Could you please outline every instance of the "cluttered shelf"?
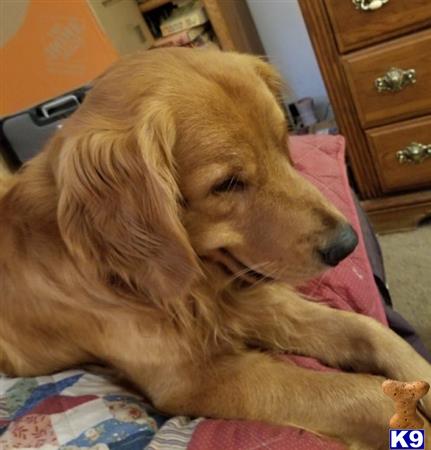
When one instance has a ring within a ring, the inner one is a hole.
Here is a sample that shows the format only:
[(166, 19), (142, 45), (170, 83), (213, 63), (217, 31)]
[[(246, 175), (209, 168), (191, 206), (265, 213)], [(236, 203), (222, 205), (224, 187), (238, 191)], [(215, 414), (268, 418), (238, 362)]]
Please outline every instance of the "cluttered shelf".
[[(151, 33), (152, 37), (150, 47), (154, 48), (166, 46), (210, 47), (263, 55), (264, 51), (247, 4), (245, 0), (137, 0), (138, 9), (144, 20), (146, 27)], [(196, 27), (202, 27), (199, 31)]]
[(206, 11), (202, 2), (194, 0), (189, 1), (168, 1), (142, 14), (153, 38), (151, 47), (155, 48), (172, 46), (203, 47), (221, 48)]

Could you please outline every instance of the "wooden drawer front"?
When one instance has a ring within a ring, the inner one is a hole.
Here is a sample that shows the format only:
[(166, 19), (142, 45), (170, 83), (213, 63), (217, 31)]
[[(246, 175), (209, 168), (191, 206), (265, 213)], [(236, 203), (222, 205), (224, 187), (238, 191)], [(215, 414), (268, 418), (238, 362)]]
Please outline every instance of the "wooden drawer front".
[[(431, 29), (408, 37), (403, 38), (343, 57), (343, 64), (361, 123), (365, 127), (373, 126), (431, 113)], [(416, 83), (406, 86), (398, 92), (378, 92), (375, 83), (376, 79), (384, 76), (393, 67), (405, 70), (414, 69), (416, 73)]]
[(413, 163), (400, 163), (397, 158), (397, 152), (404, 149), (414, 142), (431, 145), (431, 115), (423, 118), (394, 124), (366, 131), (374, 159), (378, 167), (379, 176), (383, 191), (386, 193), (394, 191), (406, 190), (421, 187), (431, 186), (431, 157), (429, 157), (422, 162), (417, 164)]
[(431, 0), (390, 0), (379, 9), (372, 11), (362, 11), (355, 8), (352, 0), (325, 0), (326, 7), (330, 17), (339, 50), (343, 53), (353, 49), (360, 48), (372, 43), (380, 42), (388, 38), (404, 34), (409, 31), (421, 28), (431, 24)]

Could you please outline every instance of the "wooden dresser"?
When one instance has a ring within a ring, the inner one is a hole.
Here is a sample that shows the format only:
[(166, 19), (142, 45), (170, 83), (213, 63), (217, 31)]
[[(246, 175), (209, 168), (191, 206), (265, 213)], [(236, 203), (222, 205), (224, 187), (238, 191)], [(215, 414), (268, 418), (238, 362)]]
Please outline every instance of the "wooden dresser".
[(413, 228), (421, 221), (431, 216), (431, 0), (299, 0), (302, 11), (315, 51), (341, 133), (346, 137), (349, 162), (362, 203), (378, 233)]

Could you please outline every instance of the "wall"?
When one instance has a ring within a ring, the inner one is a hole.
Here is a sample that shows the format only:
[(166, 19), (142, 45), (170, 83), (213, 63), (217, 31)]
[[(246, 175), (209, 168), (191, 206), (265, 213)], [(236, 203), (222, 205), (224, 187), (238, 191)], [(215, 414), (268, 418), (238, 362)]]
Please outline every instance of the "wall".
[(272, 62), (278, 67), (291, 89), (293, 101), (303, 97), (314, 97), (317, 112), (320, 118), (326, 113), (328, 102), (327, 95), (307, 32), (297, 0), (247, 0), (249, 7), (267, 54)]

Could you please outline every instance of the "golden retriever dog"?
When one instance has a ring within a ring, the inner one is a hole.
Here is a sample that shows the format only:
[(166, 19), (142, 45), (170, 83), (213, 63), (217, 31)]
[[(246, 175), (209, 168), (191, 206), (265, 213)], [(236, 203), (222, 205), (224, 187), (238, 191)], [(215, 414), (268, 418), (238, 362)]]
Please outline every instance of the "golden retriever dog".
[[(254, 56), (190, 49), (162, 49), (125, 57), (98, 79), (80, 109), (66, 121), (44, 150), (3, 186), (0, 201), (0, 370), (15, 377), (42, 375), (84, 363), (100, 362), (112, 367), (136, 385), (161, 410), (170, 414), (258, 420), (281, 425), (291, 425), (340, 440), (352, 448), (369, 449), (385, 448), (393, 404), (380, 388), (384, 378), (431, 381), (431, 366), (403, 340), (371, 318), (334, 309), (303, 299), (293, 287), (339, 262), (354, 249), (358, 238), (344, 217), (293, 168), (286, 145), (287, 130), (283, 111), (279, 104), (280, 77), (271, 66)], [(316, 372), (282, 361), (275, 353), (288, 352), (316, 357), (332, 367), (349, 368), (350, 372)], [(431, 397), (429, 393), (422, 404), (423, 415), (431, 417)]]

